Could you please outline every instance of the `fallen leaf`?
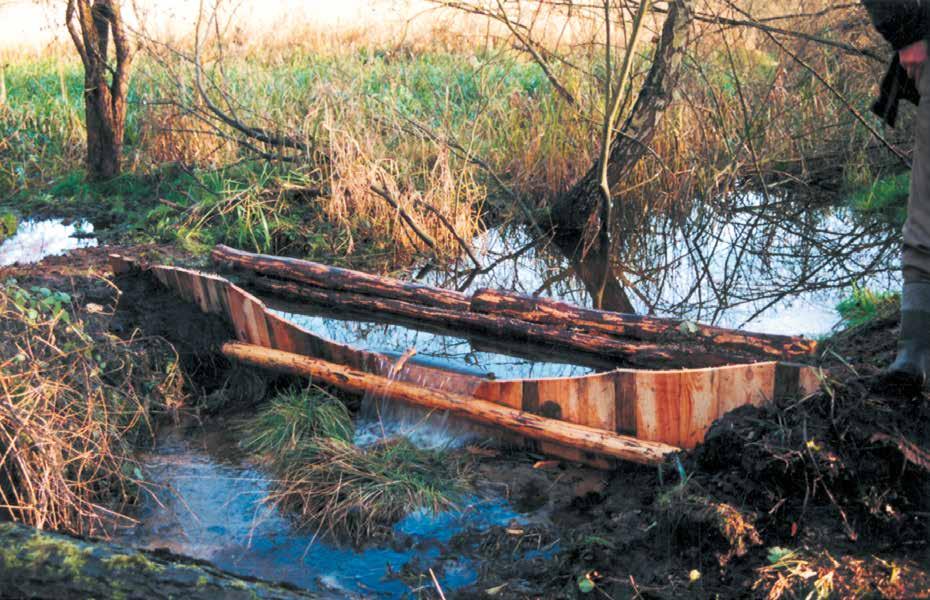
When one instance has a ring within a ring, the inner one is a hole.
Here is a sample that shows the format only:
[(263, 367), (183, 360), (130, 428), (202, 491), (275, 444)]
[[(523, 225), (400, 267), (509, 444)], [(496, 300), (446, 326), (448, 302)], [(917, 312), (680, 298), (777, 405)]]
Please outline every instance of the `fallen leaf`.
[(495, 596), (502, 592), (506, 588), (507, 584), (506, 583), (485, 590), (485, 593), (490, 596)]
[(526, 531), (522, 529), (506, 529), (506, 533), (510, 534), (511, 535), (523, 535)]

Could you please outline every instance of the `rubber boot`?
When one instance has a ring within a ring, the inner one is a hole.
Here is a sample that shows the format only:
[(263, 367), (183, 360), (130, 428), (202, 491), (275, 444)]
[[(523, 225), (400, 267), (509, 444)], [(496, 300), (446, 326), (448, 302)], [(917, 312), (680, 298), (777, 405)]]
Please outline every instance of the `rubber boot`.
[(919, 282), (915, 283), (905, 283), (902, 294), (901, 309), (901, 325), (898, 344), (898, 352), (895, 360), (885, 372), (882, 377), (883, 382), (899, 392), (917, 392), (926, 387), (930, 373), (930, 282)]

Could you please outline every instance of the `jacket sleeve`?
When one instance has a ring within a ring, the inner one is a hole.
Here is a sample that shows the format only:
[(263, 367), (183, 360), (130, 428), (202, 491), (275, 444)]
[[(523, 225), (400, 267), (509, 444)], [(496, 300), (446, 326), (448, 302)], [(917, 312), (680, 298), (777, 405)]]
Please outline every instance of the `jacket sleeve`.
[(863, 4), (869, 13), (876, 28), (896, 51), (922, 39), (930, 38), (930, 0), (862, 0)]

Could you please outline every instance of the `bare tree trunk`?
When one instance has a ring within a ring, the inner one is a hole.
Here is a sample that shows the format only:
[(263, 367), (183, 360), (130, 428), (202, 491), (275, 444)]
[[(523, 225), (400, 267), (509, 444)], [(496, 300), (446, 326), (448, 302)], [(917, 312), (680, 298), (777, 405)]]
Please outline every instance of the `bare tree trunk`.
[[(87, 150), (86, 163), (89, 178), (101, 180), (109, 179), (119, 174), (124, 134), (126, 111), (126, 99), (132, 54), (122, 17), (118, 0), (67, 0), (66, 21), (70, 35), (84, 66), (84, 94), (87, 137)], [(108, 55), (111, 36), (115, 53), (115, 67), (109, 64)]]
[[(630, 114), (611, 142), (608, 155), (607, 182), (611, 190), (629, 173), (646, 151), (661, 118), (670, 101), (677, 82), (692, 20), (692, 0), (672, 0), (651, 68)], [(600, 163), (593, 165), (581, 179), (565, 194), (554, 203), (550, 215), (553, 227), (562, 234), (575, 237), (582, 236), (591, 241), (600, 228), (600, 204), (602, 200)]]

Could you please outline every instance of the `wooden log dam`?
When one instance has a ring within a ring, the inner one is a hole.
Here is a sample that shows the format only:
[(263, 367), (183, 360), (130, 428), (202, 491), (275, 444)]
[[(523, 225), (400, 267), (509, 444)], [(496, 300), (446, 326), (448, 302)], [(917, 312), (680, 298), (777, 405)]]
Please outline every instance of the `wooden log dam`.
[[(540, 453), (607, 469), (618, 459), (656, 465), (672, 453), (699, 444), (713, 421), (727, 412), (746, 404), (761, 405), (778, 397), (811, 393), (820, 386), (817, 369), (797, 363), (813, 357), (817, 343), (806, 338), (752, 333), (666, 319), (587, 309), (547, 299), (484, 289), (471, 295), (301, 260), (248, 253), (220, 245), (211, 254), (218, 271), (236, 279), (173, 266), (144, 266), (115, 254), (109, 260), (115, 274), (134, 272), (155, 278), (182, 299), (228, 321), (236, 335), (222, 350), (234, 362), (309, 378), (356, 394), (375, 393), (382, 397), (460, 416), (484, 426), (490, 434)], [(396, 317), (428, 327), (437, 327), (546, 348), (548, 352), (583, 356), (618, 368), (580, 376), (526, 379), (496, 379), (416, 364), (330, 340), (278, 316), (248, 288), (267, 296), (343, 310)]]

